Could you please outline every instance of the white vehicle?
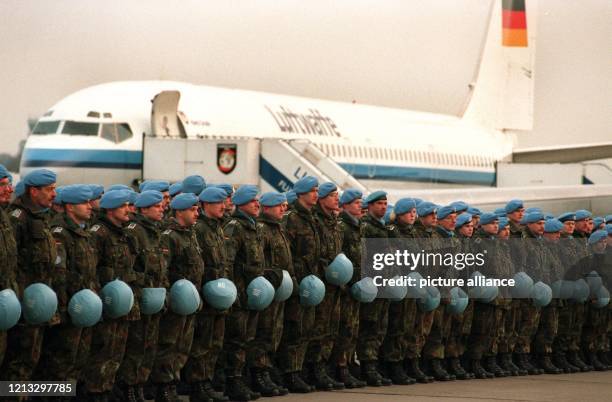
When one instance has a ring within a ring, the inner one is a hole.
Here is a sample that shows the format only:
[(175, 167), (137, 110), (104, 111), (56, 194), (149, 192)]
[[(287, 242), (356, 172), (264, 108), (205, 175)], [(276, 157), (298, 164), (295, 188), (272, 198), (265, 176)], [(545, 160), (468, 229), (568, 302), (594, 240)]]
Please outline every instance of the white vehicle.
[[(498, 0), (492, 3), (490, 22), (476, 84), (464, 115), (460, 117), (264, 93), (163, 81), (114, 82), (86, 88), (68, 96), (53, 106), (39, 119), (26, 143), (21, 162), (21, 175), (34, 168), (47, 167), (59, 172), (60, 183), (93, 182), (107, 185), (155, 178), (177, 181), (189, 174), (202, 174), (209, 182), (257, 183), (265, 190), (287, 191), (294, 181), (306, 174), (313, 174), (324, 180), (333, 180), (343, 188), (354, 186), (369, 189), (399, 190), (420, 188), (489, 187), (496, 185), (496, 163), (516, 160), (520, 155), (514, 151), (514, 131), (532, 129), (536, 2), (512, 2)], [(530, 162), (555, 153), (558, 162), (573, 155), (568, 149), (540, 150), (528, 153)], [(602, 148), (594, 147), (586, 151), (591, 155)]]

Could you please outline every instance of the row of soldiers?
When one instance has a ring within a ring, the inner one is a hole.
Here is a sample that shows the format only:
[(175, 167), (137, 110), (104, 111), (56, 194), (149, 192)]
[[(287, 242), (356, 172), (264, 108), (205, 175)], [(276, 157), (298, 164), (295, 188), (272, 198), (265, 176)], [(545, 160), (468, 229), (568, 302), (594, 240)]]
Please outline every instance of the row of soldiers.
[[(542, 273), (555, 266), (574, 280), (595, 269), (606, 279), (608, 231), (593, 230), (591, 213), (581, 211), (546, 220), (541, 211), (526, 212), (520, 200), (511, 200), (501, 213), (483, 213), (461, 202), (441, 207), (426, 201), (405, 198), (389, 209), (384, 191), (373, 192), (365, 198), (359, 190), (347, 189), (340, 195), (336, 185), (307, 176), (297, 181), (290, 193), (260, 193), (256, 186), (207, 185), (197, 174), (172, 185), (163, 181), (145, 181), (138, 193), (126, 186), (70, 185), (56, 192), (56, 173), (43, 169), (32, 171), (13, 189), (11, 176), (3, 167), (0, 171), (0, 262), (2, 289), (12, 289), (19, 297), (30, 283), (45, 283), (56, 291), (59, 303), (57, 315), (44, 325), (20, 324), (0, 334), (0, 375), (3, 380), (71, 380), (79, 383), (79, 398), (94, 401), (120, 400), (143, 401), (145, 384), (154, 384), (156, 401), (178, 401), (177, 384), (188, 383), (190, 401), (254, 400), (263, 397), (337, 389), (500, 376), (583, 371), (610, 368), (610, 310), (591, 308), (591, 299), (579, 302), (557, 300), (542, 309), (525, 300), (499, 297), (491, 304), (471, 300), (461, 314), (448, 314), (446, 296), (435, 309), (420, 309), (416, 299), (407, 297), (399, 301), (380, 298), (363, 304), (351, 296), (350, 288), (361, 279), (362, 239), (417, 239), (421, 248), (436, 249), (439, 239), (481, 238), (494, 242), (495, 256), (484, 273), (502, 276), (499, 266), (519, 255), (520, 266), (537, 266)], [(238, 289), (236, 301), (229, 310), (218, 310), (203, 302), (195, 314), (181, 315), (168, 308), (154, 314), (141, 313), (142, 289), (167, 288), (186, 278), (200, 290), (204, 284), (221, 278), (229, 278)], [(92, 328), (73, 326), (67, 312), (68, 300), (82, 288), (97, 292), (117, 278), (131, 286), (136, 300), (128, 315), (116, 319), (106, 315)], [(263, 312), (250, 308), (245, 290), (254, 279), (262, 276), (279, 289), (285, 270), (293, 281), (293, 294), (285, 301), (274, 301)], [(353, 278), (343, 287), (327, 282), (325, 270), (341, 251), (353, 262)], [(299, 284), (310, 274), (319, 277), (325, 283), (325, 298), (315, 307), (300, 303)], [(511, 237), (544, 239), (559, 249), (554, 254), (549, 246), (516, 251), (502, 242)], [(477, 243), (458, 241), (455, 247), (476, 247)], [(559, 237), (576, 239), (568, 244), (558, 242)]]

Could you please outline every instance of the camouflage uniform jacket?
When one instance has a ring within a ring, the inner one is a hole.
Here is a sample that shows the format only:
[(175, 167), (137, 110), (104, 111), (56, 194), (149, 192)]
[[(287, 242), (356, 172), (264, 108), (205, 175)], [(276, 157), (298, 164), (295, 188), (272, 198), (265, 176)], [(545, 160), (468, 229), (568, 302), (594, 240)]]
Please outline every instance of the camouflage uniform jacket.
[(354, 269), (353, 276), (348, 285), (350, 286), (361, 279), (361, 269), (362, 247), (361, 242), (363, 231), (358, 219), (343, 211), (340, 215), (340, 219), (339, 228), (342, 235), (342, 250), (347, 257), (353, 264)]
[(167, 223), (167, 228), (162, 232), (161, 239), (161, 245), (164, 258), (168, 273), (168, 279), (170, 286), (175, 282), (181, 279), (185, 279), (190, 281), (195, 285), (197, 289), (201, 289), (202, 280), (205, 269), (204, 262), (201, 256), (201, 251), (193, 227), (185, 227), (180, 225), (175, 218), (171, 218)]
[(160, 223), (152, 220), (140, 214), (136, 214), (133, 221), (128, 224), (126, 228), (127, 235), (131, 237), (136, 247), (136, 255), (134, 267), (134, 271), (144, 274), (144, 280), (141, 286), (147, 288), (168, 287), (167, 269), (163, 255), (161, 244), (161, 230)]
[(323, 211), (319, 204), (314, 207), (314, 214), (318, 229), (321, 247), (320, 267), (320, 271), (324, 273), (324, 270), (342, 250), (342, 236), (336, 215), (332, 213), (328, 214)]
[(301, 202), (295, 202), (294, 208), (287, 213), (284, 218), (284, 222), (285, 232), (289, 240), (291, 247), (291, 251), (296, 278), (300, 282), (306, 276), (313, 274), (321, 277), (321, 273), (318, 271), (321, 248), (320, 239), (313, 213), (302, 206)]
[(194, 227), (195, 234), (200, 248), (205, 267), (203, 282), (207, 282), (221, 278), (232, 278), (228, 268), (228, 259), (223, 228), (222, 229), (223, 219), (216, 219), (207, 216), (202, 212), (197, 221)]
[(4, 208), (0, 208), (0, 289), (5, 289), (9, 288), (18, 293), (19, 289), (16, 282), (16, 278), (18, 262), (17, 244), (15, 240), (13, 229), (10, 220), (9, 215), (5, 212)]
[(294, 291), (297, 291), (298, 286), (293, 267), (290, 242), (282, 226), (280, 221), (263, 214), (258, 218), (258, 226), (261, 232), (263, 243), (263, 247), (265, 262), (265, 276), (277, 289), (282, 280), (283, 270), (286, 270), (290, 275), (293, 281), (294, 287)]

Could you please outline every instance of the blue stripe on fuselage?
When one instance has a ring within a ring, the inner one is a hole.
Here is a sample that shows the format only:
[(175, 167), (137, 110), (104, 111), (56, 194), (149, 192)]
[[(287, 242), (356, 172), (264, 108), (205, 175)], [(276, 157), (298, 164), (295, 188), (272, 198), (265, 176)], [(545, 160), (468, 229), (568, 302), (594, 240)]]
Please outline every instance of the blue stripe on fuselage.
[(22, 157), (22, 165), (25, 167), (83, 167), (98, 168), (121, 169), (142, 169), (142, 151), (113, 150), (96, 150), (74, 149), (57, 149), (25, 148)]

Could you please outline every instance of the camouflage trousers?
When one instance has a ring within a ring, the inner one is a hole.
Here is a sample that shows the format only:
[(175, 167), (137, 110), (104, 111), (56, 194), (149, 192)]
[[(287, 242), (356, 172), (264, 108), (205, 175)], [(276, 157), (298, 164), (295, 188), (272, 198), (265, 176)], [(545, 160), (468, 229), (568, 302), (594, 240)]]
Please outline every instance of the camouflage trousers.
[(427, 312), (425, 312), (417, 308), (416, 319), (416, 329), (415, 333), (416, 339), (416, 350), (414, 356), (410, 356), (410, 352), (408, 352), (408, 358), (420, 358), (432, 328), (435, 315), (435, 310)]
[(40, 358), (43, 340), (46, 327), (25, 325), (23, 322), (8, 330), (6, 343), (7, 343), (3, 366), (0, 372), (0, 379), (10, 381), (26, 381), (31, 380)]
[(586, 317), (583, 328), (582, 337), (582, 349), (586, 352), (602, 352), (606, 350), (607, 344), (607, 308), (596, 308), (592, 305), (586, 305)]
[(75, 370), (79, 355), (79, 350), (83, 329), (73, 326), (70, 322), (57, 325), (47, 328), (43, 342), (42, 354), (34, 377), (39, 380), (65, 381), (78, 379), (78, 374)]
[(283, 329), (284, 302), (274, 302), (266, 309), (258, 314), (259, 316), (255, 338), (249, 351), (247, 357), (250, 367), (257, 368), (270, 368), (274, 365), (273, 360), (281, 340)]
[(226, 360), (225, 371), (227, 376), (241, 376), (247, 363), (247, 353), (251, 350), (256, 334), (259, 316), (259, 312), (254, 310), (250, 310), (234, 306), (231, 311), (226, 321), (226, 329), (223, 349)]
[(470, 360), (479, 360), (484, 357), (494, 355), (497, 351), (496, 341), (500, 334), (499, 328), (501, 323), (502, 311), (500, 307), (493, 304), (487, 303), (475, 302), (471, 330), (468, 340), (467, 355)]
[(515, 348), (515, 353), (523, 354), (527, 354), (531, 353), (531, 344), (539, 327), (541, 309), (533, 305), (530, 299), (521, 299), (520, 301), (519, 320), (517, 326), (517, 342)]
[(90, 353), (87, 364), (82, 373), (82, 377), (86, 390), (91, 393), (100, 393), (112, 390), (115, 382), (116, 375), (124, 356), (128, 336), (129, 322), (125, 318), (115, 319), (106, 318), (105, 320), (97, 324), (93, 328), (93, 332), (94, 336), (92, 336)]
[(445, 359), (445, 344), (450, 332), (451, 326), (451, 315), (446, 312), (446, 304), (441, 303), (434, 311), (433, 319), (430, 333), (426, 340), (423, 350), (423, 357), (427, 359)]
[(388, 311), (388, 326), (386, 334), (381, 347), (381, 357), (384, 362), (402, 362), (408, 353), (409, 344), (414, 349), (414, 344), (416, 340), (416, 335), (417, 325), (416, 327), (417, 306), (416, 299), (407, 297), (402, 300), (397, 302), (390, 302)]
[(390, 303), (388, 299), (377, 298), (370, 303), (365, 303), (360, 306), (359, 319), (359, 332), (356, 348), (359, 361), (377, 361), (379, 352), (387, 332), (389, 314), (389, 305)]
[(300, 304), (298, 296), (292, 296), (285, 302), (283, 326), (283, 332), (277, 354), (277, 363), (282, 373), (298, 372), (302, 370), (309, 341), (309, 331), (314, 326), (315, 318), (315, 307), (305, 307)]
[(497, 342), (497, 351), (502, 354), (513, 353), (517, 339), (518, 334), (517, 331), (517, 321), (519, 314), (520, 300), (510, 300), (510, 303), (502, 309), (502, 314), (501, 319), (503, 330)]
[(155, 359), (157, 348), (160, 320), (162, 313), (158, 313), (153, 315), (141, 315), (141, 320), (130, 321), (125, 355), (117, 374), (117, 378), (121, 383), (132, 386), (146, 383), (151, 372)]
[(2, 367), (3, 359), (4, 361), (4, 356), (6, 351), (7, 341), (7, 332), (5, 331), (0, 331), (0, 367)]
[(206, 311), (198, 313), (195, 319), (193, 340), (188, 359), (183, 369), (184, 378), (187, 382), (192, 383), (212, 380), (217, 362), (222, 351), (225, 334), (226, 318), (227, 314)]
[(153, 383), (158, 384), (166, 384), (180, 380), (180, 373), (188, 359), (193, 341), (194, 331), (195, 314), (184, 316), (178, 315), (171, 311), (166, 311), (162, 316), (160, 320), (157, 351), (150, 377)]
[(559, 353), (564, 353), (570, 351), (579, 351), (581, 346), (580, 340), (581, 340), (582, 329), (585, 318), (585, 307), (583, 303), (578, 303), (571, 301), (564, 301), (564, 305), (559, 308), (558, 329), (558, 333), (553, 345), (553, 349)]
[(315, 307), (315, 321), (310, 333), (306, 356), (306, 362), (310, 364), (315, 364), (329, 361), (333, 349), (333, 345), (339, 331), (341, 290), (339, 287), (326, 284), (326, 291), (324, 299), (319, 305)]
[(350, 362), (355, 351), (359, 327), (359, 319), (360, 303), (351, 296), (347, 288), (342, 290), (340, 296), (340, 316), (338, 334), (335, 340), (331, 358), (330, 361), (337, 366), (342, 367), (346, 367)]
[(459, 314), (450, 315), (450, 329), (445, 347), (444, 354), (446, 358), (460, 358), (465, 352), (467, 344), (467, 339), (471, 331), (474, 309), (474, 303), (470, 301), (463, 313)]
[(553, 352), (553, 347), (554, 341), (558, 333), (559, 315), (558, 299), (553, 299), (549, 305), (541, 309), (540, 322), (532, 345), (534, 353), (543, 354), (549, 354)]

